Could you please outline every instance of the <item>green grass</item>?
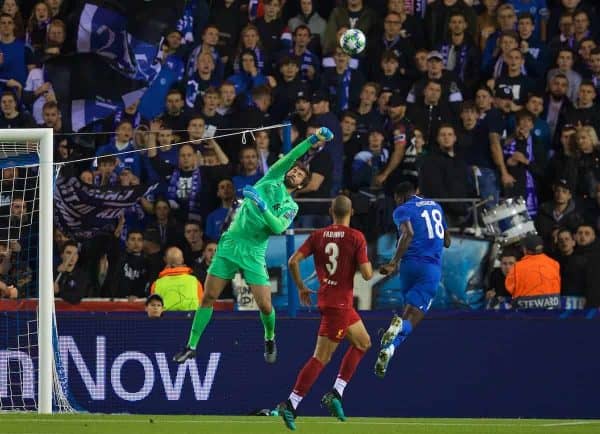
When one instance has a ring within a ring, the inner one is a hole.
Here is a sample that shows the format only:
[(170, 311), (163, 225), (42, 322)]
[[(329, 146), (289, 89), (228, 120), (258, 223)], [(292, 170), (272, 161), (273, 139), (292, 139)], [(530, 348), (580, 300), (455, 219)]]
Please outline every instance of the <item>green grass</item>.
[[(93, 415), (89, 414), (42, 416), (26, 413), (0, 414), (0, 432), (4, 434), (173, 434), (265, 434), (289, 432), (278, 417), (192, 416)], [(413, 434), (561, 434), (600, 433), (600, 420), (470, 419), (413, 419), (391, 418), (350, 418), (345, 422), (339, 422), (333, 418), (313, 417), (298, 417), (296, 433), (335, 434), (386, 434), (390, 433)]]

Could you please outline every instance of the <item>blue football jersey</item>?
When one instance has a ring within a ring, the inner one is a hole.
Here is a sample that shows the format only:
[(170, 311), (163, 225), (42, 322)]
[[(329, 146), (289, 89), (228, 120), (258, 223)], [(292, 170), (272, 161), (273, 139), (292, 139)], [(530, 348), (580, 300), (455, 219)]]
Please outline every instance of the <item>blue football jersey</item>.
[(434, 201), (422, 198), (417, 196), (414, 196), (403, 204), (394, 209), (393, 218), (398, 229), (402, 223), (409, 220), (415, 233), (406, 253), (403, 255), (403, 260), (412, 260), (441, 265), (441, 258), (444, 245), (444, 234), (447, 227), (443, 211), (440, 205)]

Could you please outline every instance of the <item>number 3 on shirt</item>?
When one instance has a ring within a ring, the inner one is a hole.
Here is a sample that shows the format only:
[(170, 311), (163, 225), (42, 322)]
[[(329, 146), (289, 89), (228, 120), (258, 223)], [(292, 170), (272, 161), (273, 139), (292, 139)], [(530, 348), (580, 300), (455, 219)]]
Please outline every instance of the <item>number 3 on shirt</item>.
[(325, 253), (328, 257), (329, 262), (326, 265), (326, 269), (331, 277), (336, 272), (338, 264), (337, 260), (339, 255), (339, 248), (336, 243), (330, 242), (325, 247)]
[[(433, 239), (434, 235), (441, 239), (445, 238), (444, 237), (444, 231), (442, 217), (441, 212), (437, 209), (433, 209), (430, 216), (429, 210), (425, 210), (420, 214), (425, 220), (427, 226), (428, 236), (429, 239)], [(434, 223), (434, 226), (432, 226), (432, 219)]]

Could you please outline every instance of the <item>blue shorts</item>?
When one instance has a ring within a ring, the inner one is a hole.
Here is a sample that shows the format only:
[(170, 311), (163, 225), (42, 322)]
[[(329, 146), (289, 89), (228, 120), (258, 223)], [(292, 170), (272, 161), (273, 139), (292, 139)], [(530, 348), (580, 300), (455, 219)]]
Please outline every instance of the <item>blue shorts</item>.
[(401, 262), (399, 270), (400, 288), (404, 295), (405, 303), (418, 308), (424, 312), (428, 311), (435, 296), (441, 279), (441, 266), (436, 264), (408, 260)]

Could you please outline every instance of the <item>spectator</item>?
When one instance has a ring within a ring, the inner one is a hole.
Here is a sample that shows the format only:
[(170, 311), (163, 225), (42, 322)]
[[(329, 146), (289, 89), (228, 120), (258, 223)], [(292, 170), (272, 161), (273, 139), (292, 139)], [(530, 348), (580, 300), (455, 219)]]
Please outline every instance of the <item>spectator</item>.
[[(437, 199), (465, 198), (471, 196), (468, 184), (468, 168), (464, 160), (455, 154), (456, 135), (454, 127), (449, 124), (440, 124), (437, 135), (437, 149), (433, 149), (424, 159), (419, 174), (419, 190), (425, 197)], [(442, 203), (449, 226), (459, 225), (465, 222), (467, 211), (464, 203)]]
[(595, 131), (600, 131), (600, 111), (596, 104), (597, 93), (593, 82), (584, 80), (579, 87), (578, 98), (571, 110), (567, 111), (565, 115), (565, 123), (572, 125), (592, 126)]
[[(377, 72), (384, 52), (389, 52), (394, 54), (401, 68), (400, 74), (405, 75), (407, 69), (414, 69), (412, 66), (412, 59), (414, 55), (413, 41), (409, 40), (403, 31), (401, 14), (394, 12), (388, 12), (383, 19), (383, 32), (377, 32), (377, 42), (369, 44), (367, 55), (367, 66), (370, 76)], [(422, 44), (423, 40), (416, 42)]]
[(50, 10), (50, 16), (54, 18), (55, 17), (60, 15), (61, 11), (61, 7), (63, 3), (63, 0), (45, 0)]
[(415, 126), (424, 132), (424, 136), (427, 148), (432, 149), (435, 145), (436, 134), (441, 124), (446, 123), (453, 124), (454, 120), (454, 116), (452, 111), (444, 99), (442, 99), (442, 84), (436, 80), (431, 79), (426, 82), (423, 93), (424, 99), (410, 105), (407, 113), (407, 117), (415, 122)]
[(197, 221), (187, 221), (184, 225), (184, 239), (182, 251), (183, 251), (185, 264), (194, 264), (202, 255), (205, 243), (204, 240), (204, 234), (201, 223)]
[(142, 180), (142, 159), (139, 152), (131, 152), (136, 149), (132, 141), (133, 135), (133, 124), (128, 120), (122, 120), (117, 127), (114, 138), (107, 144), (98, 148), (95, 156), (112, 155), (117, 156), (118, 160), (117, 173), (125, 166), (130, 167), (134, 175)]
[[(563, 129), (560, 136), (560, 149), (556, 151), (549, 161), (547, 171), (546, 184), (551, 186), (558, 179), (565, 179), (572, 189), (577, 185), (577, 168), (575, 136), (576, 128), (567, 124)], [(572, 193), (575, 193), (574, 189)]]
[(584, 199), (589, 200), (595, 196), (595, 187), (600, 181), (600, 143), (596, 131), (600, 131), (590, 126), (585, 126), (578, 129), (575, 134), (575, 139), (577, 147), (577, 183), (576, 192), (578, 196)]
[(448, 27), (448, 33), (443, 43), (436, 48), (441, 53), (444, 66), (447, 71), (451, 71), (464, 84), (465, 88), (474, 90), (475, 85), (479, 82), (479, 74), (481, 62), (478, 48), (472, 40), (470, 35), (467, 32), (468, 25), (466, 16), (460, 11), (450, 12)]
[(296, 59), (286, 56), (282, 56), (278, 62), (279, 66), (280, 78), (276, 87), (273, 92), (273, 105), (271, 111), (276, 122), (289, 117), (289, 114), (293, 112), (296, 95), (308, 92), (308, 86), (301, 80), (299, 75), (300, 69)]
[(368, 145), (367, 150), (359, 152), (354, 156), (354, 160), (352, 166), (352, 184), (353, 190), (365, 189), (378, 190), (381, 188), (381, 184), (376, 184), (376, 177), (383, 169), (387, 165), (389, 158), (389, 151), (385, 147), (385, 135), (382, 128), (375, 126), (368, 132)]
[(176, 220), (171, 213), (171, 208), (168, 200), (160, 198), (154, 202), (154, 208), (153, 212), (155, 220), (147, 225), (147, 231), (155, 229), (159, 234), (161, 251), (170, 246), (179, 245), (183, 242), (183, 231), (179, 229), (179, 226)]
[(529, 11), (518, 13), (518, 22), (517, 29), (520, 40), (519, 47), (525, 59), (525, 67), (527, 71), (527, 75), (534, 78), (543, 78), (548, 66), (548, 58), (547, 45), (540, 40), (538, 29), (534, 24), (535, 18)]
[(260, 72), (259, 64), (255, 53), (256, 52), (250, 49), (245, 49), (239, 54), (241, 65), (239, 72), (229, 77), (227, 81), (232, 83), (234, 85), (236, 93), (240, 98), (245, 98), (242, 103), (243, 106), (247, 106), (251, 105), (251, 90), (259, 86), (268, 84), (267, 77)]
[(551, 58), (555, 58), (557, 53), (560, 49), (569, 48), (573, 50), (575, 48), (573, 15), (569, 12), (565, 12), (560, 15), (558, 26), (559, 33), (551, 37), (549, 46)]
[(527, 101), (524, 108), (534, 116), (534, 127), (532, 133), (535, 139), (544, 149), (546, 156), (550, 156), (553, 154), (552, 149), (552, 143), (549, 126), (545, 119), (541, 117), (544, 107), (543, 94), (536, 92), (531, 92), (527, 97)]
[(183, 136), (181, 132), (187, 128), (188, 121), (190, 114), (185, 108), (185, 99), (183, 93), (178, 89), (170, 89), (165, 99), (165, 111), (159, 118), (164, 126), (172, 129), (174, 134), (174, 140), (177, 142), (182, 141)]
[(45, 43), (41, 54), (43, 62), (53, 57), (56, 57), (62, 54), (67, 35), (65, 22), (59, 19), (55, 18), (50, 21), (47, 27), (47, 34)]
[(428, 47), (436, 47), (440, 45), (448, 31), (448, 26), (452, 13), (459, 12), (463, 14), (467, 22), (470, 35), (476, 34), (476, 16), (474, 10), (462, 0), (434, 0), (427, 8), (425, 19), (425, 25), (428, 42)]
[(275, 151), (271, 149), (270, 144), (271, 140), (268, 131), (263, 130), (261, 131), (255, 131), (254, 136), (255, 140), (259, 158), (258, 159), (259, 167), (259, 171), (263, 173), (267, 172), (270, 166), (271, 166), (278, 160), (279, 156)]
[(359, 104), (354, 111), (358, 116), (357, 130), (358, 134), (366, 138), (370, 129), (377, 127), (382, 129), (384, 120), (376, 108), (376, 104), (381, 88), (378, 83), (372, 82), (367, 82), (362, 87), (359, 97)]
[(582, 254), (587, 256), (591, 256), (591, 253), (598, 249), (598, 245), (596, 231), (594, 227), (590, 224), (586, 222), (580, 224), (577, 228), (575, 233), (576, 249), (578, 254)]
[[(14, 94), (9, 91), (5, 91), (0, 94), (0, 108), (1, 112), (0, 121), (0, 128), (31, 128), (35, 126), (34, 120), (25, 112), (19, 111), (17, 107), (17, 100)], [(0, 23), (1, 25), (1, 18)]]
[(79, 266), (79, 255), (77, 242), (72, 241), (68, 241), (62, 246), (61, 255), (61, 262), (56, 269), (54, 284), (54, 294), (70, 304), (78, 304), (82, 298), (89, 297), (94, 292), (91, 287), (91, 283), (86, 272)]
[(159, 278), (152, 284), (150, 291), (152, 295), (156, 294), (162, 297), (164, 301), (164, 309), (167, 311), (192, 311), (197, 309), (202, 298), (203, 294), (203, 286), (191, 273), (191, 268), (185, 266), (182, 251), (176, 247), (171, 247), (166, 251), (165, 258), (165, 269), (159, 274)]
[(482, 52), (485, 49), (488, 38), (495, 33), (498, 28), (497, 14), (497, 10), (501, 0), (482, 0), (483, 10), (477, 18), (477, 29), (475, 35), (476, 40), (475, 41)]
[(213, 73), (215, 69), (215, 64), (212, 54), (205, 52), (199, 52), (196, 64), (196, 69), (191, 75), (187, 82), (185, 102), (188, 108), (199, 111), (202, 106), (202, 100), (200, 98), (209, 87), (219, 85), (219, 81), (213, 78)]
[(153, 166), (156, 171), (167, 184), (166, 189), (166, 195), (171, 209), (175, 211), (175, 218), (181, 222), (190, 219), (199, 219), (202, 211), (202, 204), (198, 202), (202, 186), (201, 170), (198, 164), (198, 158), (193, 146), (189, 144), (184, 144), (179, 147), (178, 167), (174, 169), (169, 165), (161, 161), (157, 157), (156, 148), (149, 148), (148, 155)]
[(523, 53), (517, 48), (513, 48), (505, 54), (503, 61), (507, 64), (506, 72), (497, 77), (495, 81), (495, 87), (496, 91), (505, 88), (509, 88), (513, 96), (513, 101), (514, 105), (511, 111), (517, 111), (523, 108), (526, 102), (526, 99), (529, 93), (535, 90), (535, 82), (527, 75), (523, 73), (524, 61)]
[[(194, 274), (200, 282), (206, 281), (207, 271), (216, 252), (217, 246), (217, 242), (210, 241), (206, 243), (204, 249), (203, 254), (194, 264), (193, 268)], [(226, 298), (233, 298), (232, 296)], [(231, 288), (231, 285), (228, 286)]]
[(572, 101), (577, 101), (578, 90), (582, 80), (581, 75), (573, 69), (575, 62), (575, 53), (568, 47), (564, 47), (559, 50), (556, 59), (556, 68), (550, 69), (547, 74), (547, 82), (550, 83), (554, 77), (555, 77), (559, 74), (563, 74), (568, 81), (568, 91), (567, 96)]
[(227, 119), (217, 111), (219, 103), (219, 91), (214, 87), (208, 87), (202, 96), (202, 108), (200, 112), (201, 116), (204, 118), (205, 124), (205, 136), (212, 137), (216, 135), (218, 131), (228, 127), (229, 123)]
[(311, 37), (311, 29), (307, 26), (302, 24), (297, 26), (293, 32), (293, 46), (287, 51), (287, 55), (296, 61), (300, 68), (302, 80), (308, 83), (313, 87), (317, 86), (319, 82), (320, 72), (320, 59), (313, 51), (308, 48), (312, 40)]
[(58, 107), (52, 85), (49, 81), (45, 81), (43, 71), (42, 69), (37, 67), (30, 70), (22, 94), (23, 102), (27, 107), (32, 107), (31, 111), (34, 119), (38, 125), (44, 123), (43, 114), (43, 108), (46, 103), (52, 103), (56, 105), (56, 109), (58, 112)]
[(351, 107), (355, 107), (358, 103), (360, 90), (365, 81), (363, 74), (358, 70), (351, 68), (349, 64), (350, 60), (350, 56), (340, 47), (336, 47), (334, 51), (334, 58), (335, 66), (324, 68), (321, 78), (320, 91), (331, 97), (333, 101), (333, 111), (338, 113)]
[(13, 83), (9, 83), (10, 79), (18, 82), (21, 87), (25, 84), (27, 76), (27, 68), (34, 63), (32, 53), (30, 48), (26, 46), (23, 40), (17, 38), (15, 32), (16, 27), (13, 17), (3, 12), (0, 16), (0, 79), (7, 80), (6, 87), (14, 87)]
[(487, 308), (492, 309), (499, 308), (503, 303), (510, 303), (511, 295), (507, 290), (505, 284), (506, 276), (520, 258), (521, 257), (520, 252), (515, 248), (510, 246), (503, 249), (499, 257), (500, 263), (500, 267), (493, 269), (490, 275), (489, 282), (489, 286), (485, 294), (485, 298), (487, 301)]
[[(305, 136), (306, 130), (308, 124), (313, 118), (313, 111), (311, 101), (311, 97), (306, 93), (302, 92), (296, 96), (295, 105), (295, 110), (291, 116), (290, 121), (298, 130), (298, 134), (301, 136)], [(329, 104), (328, 99), (326, 104)]]
[(212, 72), (211, 80), (220, 83), (224, 78), (224, 61), (218, 48), (221, 36), (225, 37), (224, 33), (220, 35), (220, 29), (214, 24), (209, 24), (203, 29), (202, 36), (202, 42), (191, 53), (188, 58), (187, 67), (188, 76), (191, 76), (197, 68), (196, 61), (199, 59), (200, 53), (205, 53), (210, 54), (213, 60), (214, 68)]
[(23, 40), (25, 39), (25, 29), (23, 17), (21, 13), (19, 5), (16, 0), (4, 0), (1, 9), (1, 13), (6, 14), (12, 17), (15, 27), (15, 35), (18, 39)]
[(352, 183), (352, 166), (354, 157), (362, 148), (362, 143), (359, 137), (357, 137), (356, 128), (358, 116), (354, 113), (350, 111), (346, 111), (342, 115), (340, 124), (342, 132), (342, 142), (344, 153), (343, 159), (344, 161), (342, 188), (350, 188)]
[(393, 93), (389, 99), (387, 106), (388, 123), (386, 137), (393, 145), (392, 152), (388, 163), (383, 169), (375, 178), (375, 182), (377, 186), (385, 185), (387, 193), (391, 193), (393, 188), (398, 184), (401, 177), (399, 166), (405, 157), (406, 149), (409, 145), (413, 137), (414, 126), (410, 119), (406, 117), (407, 104), (405, 98), (399, 93)]
[(333, 53), (338, 45), (338, 39), (337, 35), (339, 30), (344, 27), (349, 28), (355, 28), (360, 29), (367, 37), (367, 41), (378, 23), (378, 18), (376, 12), (372, 9), (364, 4), (364, 0), (347, 0), (346, 6), (338, 6), (332, 10), (327, 23), (324, 39), (322, 42), (323, 50), (325, 54)]
[(164, 304), (163, 300), (161, 296), (157, 294), (152, 294), (146, 299), (145, 306), (145, 310), (149, 319), (158, 319), (162, 317), (164, 310)]
[(231, 82), (226, 81), (221, 84), (219, 88), (220, 103), (216, 111), (223, 116), (224, 116), (228, 124), (230, 124), (231, 118), (235, 111), (233, 104), (234, 104), (236, 98), (236, 94), (235, 87)]
[(490, 70), (493, 63), (493, 59), (498, 57), (500, 45), (498, 42), (500, 36), (507, 32), (514, 32), (517, 26), (517, 15), (512, 5), (506, 3), (499, 6), (496, 13), (498, 25), (498, 27), (495, 32), (488, 36), (482, 55), (482, 65), (484, 70)]
[(600, 183), (596, 185), (594, 201), (588, 201), (587, 206), (584, 213), (585, 220), (591, 223), (594, 227), (597, 233), (600, 232)]
[(426, 154), (425, 149), (425, 145), (423, 133), (416, 127), (412, 132), (412, 136), (405, 150), (403, 159), (402, 160), (398, 167), (399, 178), (399, 182), (407, 181), (412, 183), (416, 187), (418, 184), (419, 172), (424, 158)]
[(587, 283), (586, 278), (587, 274), (586, 269), (589, 265), (585, 256), (576, 253), (575, 248), (576, 244), (573, 233), (569, 228), (564, 227), (558, 230), (557, 237), (558, 252), (556, 259), (560, 265), (561, 287), (561, 295), (566, 296), (585, 297)]
[(259, 169), (259, 159), (258, 152), (255, 146), (247, 145), (241, 149), (239, 157), (239, 166), (238, 175), (233, 176), (233, 184), (235, 189), (235, 193), (238, 198), (243, 198), (242, 191), (246, 185), (253, 185), (264, 175)]
[[(417, 48), (424, 48), (426, 41), (424, 36), (425, 32), (421, 16), (416, 16), (410, 12), (410, 5), (403, 0), (387, 0), (387, 10), (388, 14), (392, 12), (398, 13), (401, 29), (400, 36), (408, 41), (413, 46)], [(425, 9), (425, 2), (421, 2), (422, 9)], [(384, 26), (385, 24), (385, 16), (384, 18)], [(395, 23), (387, 23), (393, 25)], [(416, 1), (415, 5), (419, 3)]]
[(332, 181), (331, 188), (332, 194), (337, 194), (341, 186), (341, 180), (343, 168), (343, 161), (342, 134), (339, 119), (336, 114), (331, 111), (329, 98), (327, 93), (317, 92), (313, 95), (312, 102), (312, 112), (314, 116), (310, 119), (313, 125), (324, 126), (328, 128), (333, 132), (334, 136), (333, 140), (329, 141), (325, 147), (325, 151), (329, 153), (333, 166)]
[(148, 226), (143, 234), (143, 252), (146, 262), (148, 282), (153, 282), (164, 267), (164, 259), (161, 250), (161, 237), (157, 227), (152, 227)]
[(109, 268), (109, 275), (102, 291), (103, 296), (113, 298), (127, 298), (131, 301), (137, 298), (144, 298), (147, 296), (148, 278), (148, 270), (146, 261), (143, 255), (144, 240), (142, 231), (137, 230), (129, 230), (127, 235), (125, 252), (121, 252), (119, 260), (116, 265)]
[(430, 81), (435, 81), (439, 83), (441, 88), (441, 93), (440, 97), (442, 102), (451, 106), (456, 106), (464, 99), (456, 76), (451, 71), (444, 71), (443, 55), (437, 51), (432, 51), (427, 54), (427, 67), (426, 76), (415, 82), (409, 92), (406, 98), (407, 102), (413, 104), (417, 104), (424, 100), (425, 94), (425, 88)]
[(508, 138), (503, 148), (503, 153), (505, 158), (507, 169), (511, 176), (515, 179), (515, 183), (511, 187), (505, 188), (505, 194), (509, 197), (521, 197), (525, 199), (529, 215), (533, 217), (537, 215), (538, 205), (538, 185), (544, 173), (546, 165), (546, 157), (545, 150), (534, 139), (532, 135), (533, 125), (533, 115), (525, 109), (516, 114), (516, 129), (514, 135)]
[(41, 1), (35, 4), (32, 12), (29, 18), (26, 31), (26, 43), (30, 45), (34, 51), (38, 51), (43, 47), (45, 40), (47, 31), (47, 27), (50, 20), (50, 11), (46, 3)]
[(566, 114), (572, 110), (572, 104), (567, 95), (569, 84), (567, 77), (563, 74), (558, 73), (553, 78), (548, 80), (548, 85), (549, 89), (544, 100), (544, 116), (549, 126), (553, 144), (555, 148), (560, 136), (560, 132), (566, 121)]
[[(223, 225), (228, 215), (231, 211), (235, 201), (235, 195), (234, 184), (231, 179), (223, 179), (218, 183), (217, 190), (217, 196), (221, 202), (220, 207), (214, 210), (207, 216), (205, 228), (205, 234), (209, 240), (218, 241), (221, 235), (223, 229)], [(199, 279), (202, 281), (205, 279)]]
[(264, 15), (253, 22), (258, 30), (262, 42), (266, 52), (272, 54), (277, 52), (284, 48), (288, 48), (291, 44), (291, 36), (286, 24), (281, 18), (281, 4), (280, 0), (263, 0), (264, 11)]
[[(371, 76), (374, 78), (374, 81), (380, 84), (382, 89), (382, 94), (385, 90), (390, 93), (393, 91), (399, 93), (402, 95), (406, 95), (410, 89), (412, 82), (411, 76), (418, 76), (415, 69), (410, 70), (400, 67), (400, 59), (393, 51), (384, 51), (381, 55), (378, 61), (378, 69), (374, 67), (374, 71)], [(369, 62), (372, 66), (374, 65)]]
[(539, 212), (535, 220), (535, 224), (538, 234), (543, 238), (546, 251), (550, 252), (552, 245), (552, 233), (555, 228), (560, 227), (573, 231), (583, 222), (582, 216), (578, 210), (572, 196), (572, 188), (566, 179), (561, 178), (553, 182), (553, 200), (541, 204), (539, 208)]
[(297, 28), (303, 25), (307, 26), (310, 31), (311, 41), (310, 45), (311, 51), (313, 50), (318, 53), (321, 51), (321, 46), (323, 42), (327, 23), (319, 14), (315, 9), (313, 0), (300, 0), (300, 13), (288, 21), (288, 26), (292, 32), (296, 33)]
[(9, 285), (2, 281), (0, 281), (0, 299), (4, 298), (13, 299), (17, 299), (19, 295), (17, 288), (13, 285)]
[[(310, 170), (311, 176), (308, 181), (308, 184), (296, 192), (296, 196), (300, 198), (314, 199), (331, 198), (333, 166), (331, 155), (323, 149), (329, 145), (322, 141), (318, 141), (313, 144), (309, 150), (300, 161)], [(296, 222), (298, 227), (313, 228), (320, 228), (329, 224), (329, 219), (327, 215), (324, 211), (326, 209), (321, 202), (306, 202), (301, 204)], [(308, 127), (307, 132), (307, 137), (315, 133), (320, 126), (315, 123)]]
[(512, 295), (514, 307), (523, 308), (559, 308), (558, 296), (561, 289), (561, 280), (558, 262), (552, 259), (543, 253), (543, 240), (538, 235), (529, 235), (521, 242), (524, 257), (518, 261), (508, 273), (505, 282), (506, 290)]
[(257, 28), (251, 24), (247, 24), (241, 31), (240, 43), (238, 47), (235, 59), (233, 59), (233, 70), (235, 74), (238, 74), (248, 70), (244, 68), (242, 56), (245, 53), (251, 53), (253, 54), (256, 73), (262, 76), (268, 74), (270, 65), (269, 54), (264, 48)]

